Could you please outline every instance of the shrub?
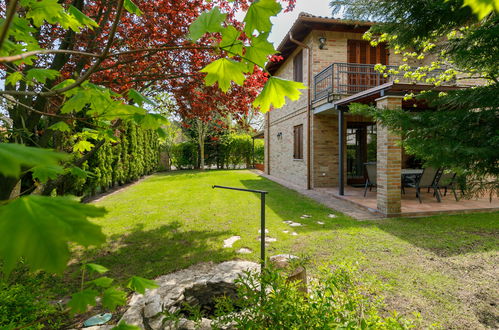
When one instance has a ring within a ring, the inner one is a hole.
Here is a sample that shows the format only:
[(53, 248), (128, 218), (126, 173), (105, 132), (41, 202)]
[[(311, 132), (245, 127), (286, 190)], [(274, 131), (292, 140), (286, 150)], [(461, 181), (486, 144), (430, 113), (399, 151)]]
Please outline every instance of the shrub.
[[(26, 326), (38, 320), (46, 318), (49, 321), (53, 322), (57, 320), (57, 308), (53, 305), (49, 304), (46, 300), (40, 298), (35, 288), (29, 285), (21, 284), (14, 284), (10, 285), (4, 282), (0, 282), (0, 329), (4, 327), (13, 329), (19, 327)], [(43, 324), (39, 324), (29, 326), (30, 329), (41, 329), (45, 328)], [(51, 328), (56, 325), (52, 323), (46, 327)]]
[(198, 164), (198, 148), (196, 143), (190, 142), (183, 142), (173, 146), (171, 151), (172, 155), (172, 159), (171, 160), (173, 165), (178, 169), (189, 169), (196, 168)]
[[(238, 280), (239, 288), (238, 298), (234, 300), (227, 298), (219, 300), (217, 307), (217, 316), (216, 327), (224, 328), (230, 325), (244, 329), (326, 329), (343, 328), (352, 329), (356, 328), (367, 329), (404, 329), (414, 327), (414, 322), (402, 318), (395, 313), (388, 317), (381, 316), (379, 310), (382, 305), (382, 299), (377, 297), (374, 290), (362, 284), (356, 277), (356, 269), (348, 265), (332, 268), (325, 266), (321, 268), (316, 278), (311, 281), (308, 294), (304, 294), (299, 288), (300, 283), (287, 281), (284, 272), (273, 269), (266, 269), (262, 276), (258, 273), (248, 273)], [(262, 297), (260, 290), (260, 277), (267, 293)]]

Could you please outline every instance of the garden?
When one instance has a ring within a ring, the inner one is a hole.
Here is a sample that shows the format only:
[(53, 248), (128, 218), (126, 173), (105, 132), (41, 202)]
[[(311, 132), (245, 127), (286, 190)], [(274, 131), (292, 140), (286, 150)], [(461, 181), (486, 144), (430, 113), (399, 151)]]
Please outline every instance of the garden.
[[(261, 176), (253, 167), (264, 162), (263, 130), (265, 113), (280, 108), (311, 90), (302, 82), (271, 75), (267, 66), (283, 59), (270, 40), (274, 16), (293, 11), (298, 0), (216, 0), (212, 1), (132, 0), (95, 1), (9, 0), (0, 5), (0, 329), (70, 329), (95, 326), (94, 330), (123, 329), (220, 329), (441, 328), (498, 328), (497, 277), (499, 226), (497, 212), (359, 221), (316, 202)], [(385, 43), (408, 59), (429, 56), (435, 61), (414, 71), (402, 64), (407, 74), (423, 81), (426, 73), (449, 63), (453, 67), (430, 83), (436, 86), (465, 74), (486, 83), (462, 90), (404, 96), (437, 104), (434, 112), (423, 111), (410, 115), (402, 111), (386, 112), (368, 107), (379, 122), (407, 137), (413, 154), (438, 166), (452, 169), (474, 179), (469, 199), (476, 193), (499, 194), (497, 140), (498, 114), (497, 34), (499, 3), (486, 0), (415, 1), (357, 1), (331, 1), (331, 12), (352, 20), (377, 19), (384, 23), (372, 27), (364, 36), (373, 44)], [(261, 199), (257, 194), (212, 188), (216, 185), (267, 192), (265, 203), (266, 227), (259, 227)], [(259, 258), (263, 246), (269, 259)], [(465, 129), (455, 132), (456, 122)]]

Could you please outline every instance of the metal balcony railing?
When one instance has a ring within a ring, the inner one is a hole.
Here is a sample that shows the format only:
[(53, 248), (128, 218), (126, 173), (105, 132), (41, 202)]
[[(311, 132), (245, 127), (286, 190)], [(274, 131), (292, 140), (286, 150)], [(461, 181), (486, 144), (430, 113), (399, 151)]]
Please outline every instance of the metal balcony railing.
[[(333, 63), (319, 73), (314, 78), (314, 99), (318, 100), (332, 95), (339, 98), (341, 96), (354, 94), (383, 84), (395, 80), (407, 82), (411, 80), (404, 77), (404, 71), (397, 74), (381, 73), (375, 69), (375, 65), (369, 64), (339, 63)], [(435, 70), (427, 74), (427, 77), (436, 76), (442, 72), (442, 70)], [(399, 71), (397, 66), (393, 66), (387, 65), (385, 72), (391, 69)]]

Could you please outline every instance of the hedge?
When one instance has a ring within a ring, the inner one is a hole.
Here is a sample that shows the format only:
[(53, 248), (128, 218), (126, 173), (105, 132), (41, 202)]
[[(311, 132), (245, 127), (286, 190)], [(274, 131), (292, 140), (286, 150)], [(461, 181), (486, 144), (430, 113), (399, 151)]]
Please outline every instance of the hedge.
[(81, 196), (91, 196), (107, 190), (112, 187), (121, 185), (135, 181), (144, 175), (150, 174), (157, 170), (159, 162), (159, 143), (157, 131), (143, 129), (132, 123), (124, 123), (120, 129), (116, 131), (116, 142), (112, 143), (106, 142), (88, 161), (83, 164), (82, 169), (90, 174), (85, 178), (73, 176), (72, 185), (69, 192)]

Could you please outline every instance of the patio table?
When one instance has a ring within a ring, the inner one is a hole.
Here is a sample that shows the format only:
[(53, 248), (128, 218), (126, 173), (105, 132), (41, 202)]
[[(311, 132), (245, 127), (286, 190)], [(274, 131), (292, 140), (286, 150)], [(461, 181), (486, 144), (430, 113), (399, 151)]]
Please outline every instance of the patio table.
[(401, 172), (401, 177), (403, 186), (405, 186), (408, 184), (415, 184), (417, 177), (417, 176), (422, 174), (423, 173), (423, 169), (402, 169)]

